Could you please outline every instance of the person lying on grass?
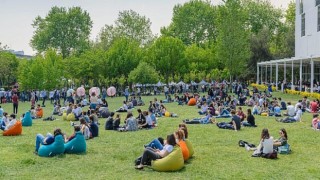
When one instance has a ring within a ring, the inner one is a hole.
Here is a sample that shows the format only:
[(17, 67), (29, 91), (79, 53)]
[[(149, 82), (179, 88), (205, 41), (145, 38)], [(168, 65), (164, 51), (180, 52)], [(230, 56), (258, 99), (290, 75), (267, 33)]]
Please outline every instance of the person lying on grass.
[(58, 128), (54, 130), (53, 135), (51, 133), (47, 133), (47, 134), (45, 138), (42, 134), (37, 134), (36, 137), (36, 142), (35, 149), (34, 153), (37, 154), (38, 154), (38, 151), (40, 147), (40, 143), (42, 145), (49, 145), (53, 143), (55, 139), (55, 138), (57, 135), (61, 135), (64, 136), (60, 128)]
[(210, 113), (208, 112), (210, 111), (208, 111), (205, 117), (199, 118), (195, 118), (192, 120), (191, 121), (187, 119), (188, 120), (183, 120), (184, 123), (189, 124), (203, 124), (216, 123), (215, 118), (212, 118)]
[(143, 169), (145, 164), (147, 164), (152, 160), (160, 159), (165, 157), (170, 154), (173, 150), (173, 149), (176, 144), (175, 136), (173, 134), (169, 134), (171, 135), (168, 135), (166, 140), (164, 143), (163, 149), (161, 150), (157, 149), (153, 149), (149, 147), (145, 148), (141, 158), (141, 163), (135, 167), (136, 169), (141, 170)]
[(301, 106), (302, 105), (298, 105), (296, 115), (293, 117), (287, 117), (283, 119), (277, 119), (276, 117), (276, 121), (286, 123), (291, 123), (300, 121), (301, 122), (302, 113)]

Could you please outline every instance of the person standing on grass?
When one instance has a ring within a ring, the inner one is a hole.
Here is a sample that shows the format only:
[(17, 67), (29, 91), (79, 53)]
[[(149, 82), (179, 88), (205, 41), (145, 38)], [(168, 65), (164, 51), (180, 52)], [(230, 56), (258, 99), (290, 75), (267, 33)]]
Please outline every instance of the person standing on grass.
[(13, 109), (13, 113), (16, 114), (18, 113), (18, 104), (19, 98), (17, 94), (18, 93), (14, 93), (13, 97), (12, 95)]

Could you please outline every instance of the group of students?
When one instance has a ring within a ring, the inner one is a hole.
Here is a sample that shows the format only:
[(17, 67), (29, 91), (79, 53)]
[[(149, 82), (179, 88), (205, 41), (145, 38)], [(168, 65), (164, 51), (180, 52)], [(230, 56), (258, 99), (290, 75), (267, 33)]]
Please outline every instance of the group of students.
[(138, 159), (138, 161), (136, 161), (135, 168), (139, 170), (145, 169), (144, 168), (144, 166), (149, 166), (151, 165), (151, 161), (164, 158), (168, 156), (173, 151), (175, 146), (180, 146), (184, 160), (187, 160), (189, 157), (189, 151), (188, 149), (185, 141), (188, 137), (188, 131), (186, 125), (187, 124), (179, 124), (179, 128), (174, 133), (167, 135), (166, 139), (161, 138), (161, 137), (153, 139), (152, 141), (145, 145), (144, 146), (144, 150), (142, 154)]

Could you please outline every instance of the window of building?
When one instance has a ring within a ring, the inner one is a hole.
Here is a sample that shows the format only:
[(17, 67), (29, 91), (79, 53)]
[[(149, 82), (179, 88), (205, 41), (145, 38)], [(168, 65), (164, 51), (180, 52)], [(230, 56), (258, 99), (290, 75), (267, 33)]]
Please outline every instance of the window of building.
[(318, 18), (317, 27), (317, 31), (320, 31), (320, 6), (318, 6)]
[(301, 15), (304, 11), (303, 10), (303, 0), (300, 0), (300, 13)]
[(315, 0), (315, 4), (316, 2), (315, 6), (318, 6), (320, 4), (320, 0)]
[(301, 36), (305, 36), (305, 14), (302, 14), (301, 17)]

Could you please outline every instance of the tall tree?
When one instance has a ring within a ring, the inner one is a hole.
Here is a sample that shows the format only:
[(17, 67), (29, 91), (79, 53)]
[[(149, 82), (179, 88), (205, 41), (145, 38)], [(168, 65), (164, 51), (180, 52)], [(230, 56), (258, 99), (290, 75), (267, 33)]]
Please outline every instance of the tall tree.
[(34, 34), (31, 41), (31, 46), (39, 52), (43, 52), (51, 48), (56, 49), (60, 54), (61, 52), (63, 59), (74, 53), (80, 53), (89, 47), (89, 37), (91, 30), (92, 26), (92, 22), (90, 17), (87, 11), (83, 11), (80, 7), (74, 7), (67, 9), (63, 7), (58, 7), (54, 6), (56, 7), (52, 7), (47, 16), (43, 18), (39, 16), (35, 18), (35, 19), (32, 25), (35, 29)]
[(247, 65), (247, 62), (250, 56), (249, 32), (246, 26), (247, 16), (246, 12), (243, 8), (242, 3), (238, 0), (224, 0), (225, 4), (219, 7), (218, 26), (219, 31), (218, 32), (217, 43), (216, 48), (217, 58), (220, 62), (224, 62), (225, 67), (230, 71), (231, 79), (235, 77), (239, 77), (245, 69)]
[(16, 81), (17, 77), (18, 64), (19, 64), (18, 60), (17, 60), (16, 56), (8, 52), (4, 51), (0, 51), (0, 62), (1, 66), (0, 71), (0, 84), (1, 86), (6, 85), (8, 85)]
[(161, 37), (157, 39), (150, 49), (149, 52), (149, 61), (155, 66), (156, 70), (160, 72), (160, 74), (164, 76), (167, 84), (168, 82), (170, 74), (173, 79), (177, 73), (179, 75), (182, 75), (187, 72), (188, 72), (187, 64), (185, 61), (184, 53), (185, 47), (182, 41), (181, 40), (176, 38), (170, 37), (161, 36)]
[(143, 61), (141, 61), (137, 67), (135, 69), (130, 72), (129, 77), (129, 82), (136, 83), (146, 84), (150, 83), (154, 84), (155, 82), (156, 84), (159, 79), (159, 76), (155, 69), (150, 65), (147, 63)]
[(106, 50), (110, 47), (114, 40), (118, 38), (124, 38), (128, 39), (133, 40), (139, 43), (140, 46), (144, 46), (149, 44), (153, 41), (154, 37), (151, 30), (151, 23), (150, 19), (145, 16), (143, 16), (132, 10), (130, 10), (120, 11), (117, 20), (115, 21), (115, 25), (105, 25), (105, 27), (101, 29), (101, 30), (97, 38), (97, 42), (98, 46)]
[(182, 5), (179, 4), (175, 6), (173, 10), (173, 14), (172, 23), (166, 28), (161, 28), (161, 33), (164, 35), (176, 37), (182, 40), (184, 44), (188, 45), (195, 44), (199, 45), (212, 42), (216, 37), (216, 33), (215, 18), (217, 17), (215, 7), (210, 4), (210, 1), (198, 0), (192, 0)]

